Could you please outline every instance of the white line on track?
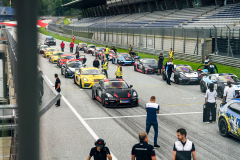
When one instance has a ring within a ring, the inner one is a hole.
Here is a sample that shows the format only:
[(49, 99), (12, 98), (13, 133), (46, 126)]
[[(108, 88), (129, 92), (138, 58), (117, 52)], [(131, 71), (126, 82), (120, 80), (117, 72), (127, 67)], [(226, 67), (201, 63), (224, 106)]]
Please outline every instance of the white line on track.
[[(135, 115), (133, 116), (124, 116), (110, 117), (105, 117), (91, 118), (84, 118), (84, 120), (93, 120), (108, 119), (113, 119), (128, 118), (133, 118), (142, 117), (146, 117), (146, 115)], [(179, 115), (194, 114), (201, 114), (204, 112), (187, 112), (183, 113), (175, 113), (161, 114), (157, 114), (157, 116), (168, 116)]]
[[(81, 122), (88, 131), (93, 137), (95, 140), (99, 139), (99, 138), (96, 134), (85, 121), (77, 112), (74, 108), (62, 94), (62, 98), (68, 106), (76, 116)], [(112, 153), (111, 151), (112, 160), (117, 160), (117, 159)], [(53, 83), (49, 80), (47, 76), (45, 76), (47, 80), (48, 80), (51, 85), (53, 85)]]

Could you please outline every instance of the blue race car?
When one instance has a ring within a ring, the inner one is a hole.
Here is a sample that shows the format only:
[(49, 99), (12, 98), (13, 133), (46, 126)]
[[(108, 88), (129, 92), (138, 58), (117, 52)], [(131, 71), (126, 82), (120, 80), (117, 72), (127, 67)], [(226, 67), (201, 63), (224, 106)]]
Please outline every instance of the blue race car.
[[(116, 54), (114, 57), (113, 55), (112, 63), (114, 64), (121, 63), (123, 65), (134, 65), (135, 63), (135, 57), (131, 57), (131, 55), (127, 53), (120, 53)], [(136, 57), (136, 58), (140, 58), (138, 57), (140, 56)]]
[(235, 137), (240, 138), (240, 95), (239, 98), (232, 100), (226, 104), (220, 107), (220, 108), (218, 111), (217, 119), (219, 131), (221, 135), (222, 136), (226, 137), (229, 135), (231, 135)]

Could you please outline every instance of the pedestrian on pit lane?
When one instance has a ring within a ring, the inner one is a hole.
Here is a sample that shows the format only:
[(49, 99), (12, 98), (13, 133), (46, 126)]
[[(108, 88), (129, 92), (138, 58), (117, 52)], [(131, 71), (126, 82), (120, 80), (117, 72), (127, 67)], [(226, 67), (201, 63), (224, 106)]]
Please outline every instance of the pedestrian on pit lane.
[(64, 52), (65, 44), (62, 40), (62, 43), (60, 45), (62, 52)]
[[(55, 80), (56, 78), (55, 85), (52, 87), (55, 87), (55, 89), (59, 94), (61, 90), (60, 86), (61, 84), (60, 78), (59, 80), (58, 74), (54, 74)], [(57, 106), (55, 107), (59, 107), (60, 105), (60, 98), (55, 105)]]
[(132, 155), (131, 160), (135, 160), (136, 157), (136, 160), (156, 160), (156, 156), (154, 148), (152, 145), (148, 144), (148, 136), (146, 132), (141, 132), (139, 135), (139, 137), (140, 143), (134, 145), (132, 149), (132, 153), (131, 153)]
[(98, 60), (98, 57), (96, 56), (94, 61), (93, 62), (93, 67), (95, 67), (99, 69), (100, 64)]
[(108, 160), (112, 160), (112, 157), (110, 153), (109, 148), (105, 146), (106, 144), (103, 139), (99, 139), (95, 142), (95, 146), (97, 146), (92, 148), (88, 157), (87, 160), (90, 160), (92, 156), (94, 159), (95, 160), (107, 160), (108, 157)]
[(158, 59), (158, 75), (162, 74), (163, 63), (164, 61), (163, 53), (160, 53), (160, 55)]
[(211, 74), (215, 74), (215, 72), (216, 70), (218, 74), (218, 70), (216, 65), (212, 63), (214, 62), (210, 61), (209, 70), (210, 75)]
[(159, 114), (160, 107), (159, 106), (156, 102), (156, 100), (155, 96), (151, 96), (150, 101), (150, 103), (148, 103), (145, 105), (146, 113), (147, 111), (146, 124), (146, 133), (148, 134), (150, 130), (151, 126), (153, 126), (155, 134), (154, 135), (154, 147), (158, 148), (161, 147), (157, 144), (158, 132), (158, 127), (157, 114)]
[(187, 133), (185, 129), (181, 128), (177, 130), (177, 134), (178, 142), (177, 140), (174, 144), (173, 151), (172, 160), (191, 160), (191, 155), (193, 158), (193, 160), (197, 160), (194, 143), (187, 139), (186, 137)]
[(165, 68), (165, 72), (167, 75), (167, 84), (171, 85), (170, 82), (170, 80), (172, 72), (176, 72), (174, 70), (174, 65), (172, 61), (172, 59), (171, 57), (167, 63), (166, 61)]
[(174, 53), (171, 47), (169, 53), (169, 58), (173, 58), (172, 59), (174, 58)]
[(109, 54), (109, 50), (108, 46), (106, 46), (105, 51), (105, 57), (107, 60), (108, 62), (109, 58), (108, 60)]
[(69, 46), (70, 48), (70, 53), (74, 53), (73, 52), (74, 43), (72, 41)]
[(75, 55), (76, 55), (76, 59), (79, 59), (81, 55), (79, 51), (80, 50), (76, 50)]
[[(205, 99), (206, 111), (206, 115), (204, 115), (203, 120), (205, 123), (214, 122), (216, 121), (216, 110), (215, 105), (216, 107), (216, 102), (217, 94), (215, 89), (214, 91), (214, 84), (212, 83), (210, 84), (209, 84), (208, 88), (209, 88), (206, 92)], [(210, 111), (212, 116), (211, 121), (210, 119)]]
[(204, 69), (208, 69), (209, 71), (210, 59), (209, 61), (209, 56), (205, 56), (205, 60), (203, 66), (204, 64)]
[(227, 85), (224, 90), (223, 99), (222, 104), (224, 104), (228, 102), (232, 99), (235, 98), (235, 89), (232, 87), (231, 82), (232, 81), (227, 81)]
[(117, 79), (122, 79), (122, 68), (120, 63), (117, 63), (117, 71), (115, 73)]
[(105, 73), (106, 77), (107, 78), (108, 78), (108, 74), (107, 71), (109, 68), (108, 62), (107, 59), (105, 59), (103, 64), (102, 67), (102, 72)]
[(75, 38), (73, 34), (72, 41), (74, 44), (75, 42)]

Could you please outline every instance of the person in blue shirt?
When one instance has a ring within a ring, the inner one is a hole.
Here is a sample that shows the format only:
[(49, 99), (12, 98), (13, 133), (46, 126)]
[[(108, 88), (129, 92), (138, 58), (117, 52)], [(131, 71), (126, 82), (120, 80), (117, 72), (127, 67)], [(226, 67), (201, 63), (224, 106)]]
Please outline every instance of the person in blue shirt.
[(218, 70), (216, 65), (212, 63), (214, 62), (210, 61), (209, 70), (210, 75), (211, 74), (215, 74), (216, 70), (217, 72), (218, 74)]
[(161, 147), (157, 144), (158, 132), (158, 127), (157, 114), (159, 114), (160, 107), (159, 106), (156, 102), (156, 100), (155, 96), (152, 96), (150, 99), (150, 103), (147, 103), (145, 107), (147, 113), (146, 122), (146, 133), (148, 134), (150, 130), (151, 126), (153, 126), (155, 132), (154, 137), (154, 147), (158, 148)]
[(174, 65), (172, 61), (172, 59), (171, 57), (167, 63), (166, 61), (165, 68), (165, 72), (167, 75), (167, 84), (171, 85), (170, 82), (170, 80), (172, 72), (174, 72)]
[(210, 56), (205, 56), (205, 60), (203, 66), (204, 64), (204, 69), (209, 69), (210, 62), (209, 57)]

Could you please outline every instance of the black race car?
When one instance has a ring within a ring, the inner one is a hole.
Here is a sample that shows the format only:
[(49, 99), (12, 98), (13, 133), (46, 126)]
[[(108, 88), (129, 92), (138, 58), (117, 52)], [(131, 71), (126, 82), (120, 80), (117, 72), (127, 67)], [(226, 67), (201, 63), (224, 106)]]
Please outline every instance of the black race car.
[[(171, 78), (170, 80), (175, 82), (177, 84), (199, 84), (199, 83), (201, 79), (201, 77), (200, 72), (196, 71), (194, 71), (191, 67), (191, 66), (184, 64), (177, 64), (179, 65), (174, 65), (174, 69), (175, 73), (172, 73)], [(162, 76), (163, 80), (166, 80), (167, 78), (167, 73), (165, 73), (165, 67), (163, 67), (163, 72)]]
[(84, 65), (79, 61), (68, 61), (67, 63), (62, 65), (61, 70), (61, 74), (65, 76), (65, 78), (72, 77), (74, 77), (75, 71), (80, 69), (81, 68), (86, 66)]
[(45, 40), (45, 43), (43, 44), (50, 46), (55, 46), (56, 44), (56, 43), (55, 39), (51, 36), (47, 36)]
[(137, 71), (141, 72), (145, 74), (146, 73), (153, 73), (158, 71), (158, 63), (156, 59), (152, 58), (144, 58), (140, 59), (141, 60), (135, 62), (134, 66), (134, 70)]
[(93, 99), (97, 99), (103, 106), (108, 107), (114, 107), (121, 106), (119, 107), (130, 106), (138, 106), (139, 101), (137, 92), (133, 89), (131, 88), (133, 87), (132, 85), (128, 86), (128, 85), (124, 80), (120, 79), (103, 79), (105, 80), (101, 80), (99, 83), (95, 83), (92, 88), (92, 97)]

